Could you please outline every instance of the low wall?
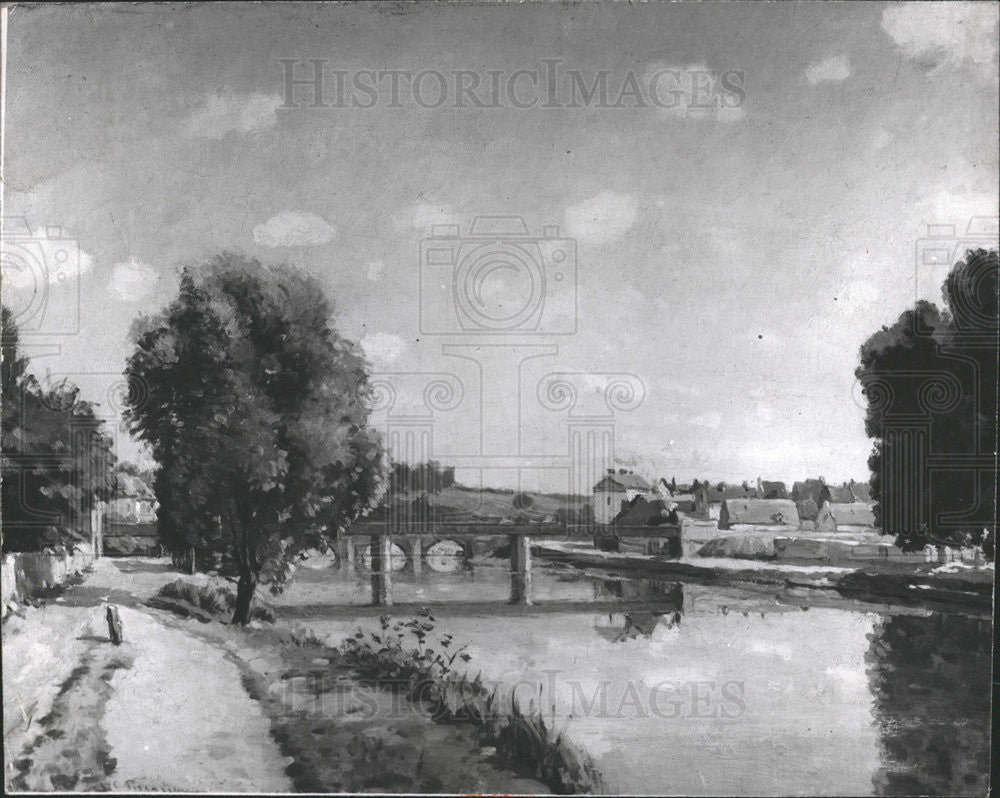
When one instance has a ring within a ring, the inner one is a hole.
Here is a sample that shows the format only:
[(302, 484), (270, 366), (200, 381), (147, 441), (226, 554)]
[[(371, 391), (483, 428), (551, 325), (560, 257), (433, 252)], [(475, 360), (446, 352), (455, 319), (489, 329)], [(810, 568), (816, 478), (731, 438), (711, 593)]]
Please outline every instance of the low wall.
[(721, 535), (716, 520), (695, 519), (687, 517), (682, 520), (681, 529), (683, 556), (693, 556), (709, 541), (719, 538)]
[(34, 595), (40, 591), (62, 583), (70, 575), (80, 571), (93, 562), (93, 550), (89, 544), (77, 544), (72, 550), (61, 553), (40, 553), (32, 552), (4, 554), (0, 576), (0, 594), (2, 594), (3, 615), (6, 615), (7, 607), (10, 601)]
[(971, 547), (927, 546), (925, 549), (927, 561), (939, 563), (960, 562), (969, 564), (980, 565), (986, 562), (980, 547)]
[(925, 550), (914, 552), (904, 552), (891, 543), (844, 541), (825, 539), (777, 537), (773, 540), (776, 559), (810, 559), (841, 563), (853, 561), (885, 561), (919, 563), (930, 561), (929, 553)]

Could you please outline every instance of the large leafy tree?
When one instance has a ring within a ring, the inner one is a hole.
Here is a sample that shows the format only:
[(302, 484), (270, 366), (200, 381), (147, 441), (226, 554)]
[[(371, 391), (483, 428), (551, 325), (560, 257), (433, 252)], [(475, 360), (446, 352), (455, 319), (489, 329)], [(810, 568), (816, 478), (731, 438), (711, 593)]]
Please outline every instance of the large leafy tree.
[(860, 349), (860, 364), (856, 372), (867, 399), (866, 432), (875, 442), (869, 461), (876, 516), (885, 531), (897, 535), (897, 543), (909, 551), (933, 542), (940, 544), (982, 542), (985, 532), (989, 551), (995, 534), (995, 488), (996, 480), (998, 317), (998, 252), (971, 249), (949, 274), (943, 285), (944, 310), (923, 300), (871, 336)]
[(60, 543), (65, 544), (89, 538), (89, 514), (98, 502), (110, 498), (113, 488), (113, 444), (92, 403), (80, 399), (78, 388), (66, 380), (53, 385), (43, 385), (28, 371), (29, 361), (20, 351), (19, 333), (11, 312), (4, 306), (2, 313), (2, 500), (4, 550), (29, 551)]
[(375, 505), (384, 489), (384, 459), (379, 438), (368, 425), (369, 401), (366, 364), (356, 345), (342, 338), (330, 324), (332, 310), (318, 282), (296, 271), (266, 266), (235, 254), (222, 254), (203, 268), (183, 270), (178, 297), (158, 316), (138, 320), (134, 330), (136, 346), (125, 371), (138, 389), (131, 392), (127, 418), (133, 432), (149, 445), (158, 466), (155, 482), (160, 540), (174, 552), (192, 549), (223, 555), (239, 575), (234, 623), (249, 622), (255, 589), (263, 577), (278, 587), (287, 575), (290, 556), (305, 547), (324, 545), (363, 511)]

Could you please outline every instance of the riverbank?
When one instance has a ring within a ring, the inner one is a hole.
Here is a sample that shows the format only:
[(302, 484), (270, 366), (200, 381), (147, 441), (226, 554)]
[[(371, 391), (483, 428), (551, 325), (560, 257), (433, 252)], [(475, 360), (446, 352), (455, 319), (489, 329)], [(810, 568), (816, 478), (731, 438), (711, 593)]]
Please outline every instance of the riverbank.
[[(451, 639), (433, 637), (434, 619), (426, 613), (406, 621), (382, 616), (380, 633), (353, 635), (333, 646), (315, 637), (307, 627), (255, 622), (245, 631), (214, 622), (202, 601), (191, 602), (194, 591), (181, 591), (171, 582), (150, 603), (202, 621), (196, 632), (216, 640), (240, 666), (246, 688), (267, 713), (283, 753), (294, 763), (288, 770), (298, 791), (491, 792), (527, 794), (595, 792), (600, 786), (599, 776), (587, 758), (549, 727), (534, 708), (526, 712), (513, 700), (509, 706), (479, 682), (450, 669), (461, 649), (450, 650)], [(205, 596), (218, 596), (219, 586), (197, 579)], [(213, 615), (228, 617), (224, 608)]]
[(533, 543), (532, 552), (540, 559), (584, 568), (595, 567), (622, 573), (637, 578), (672, 579), (719, 585), (764, 585), (832, 591), (852, 598), (879, 601), (890, 600), (909, 603), (955, 605), (985, 609), (992, 608), (993, 580), (993, 564), (977, 567), (943, 566), (927, 563), (868, 562), (851, 567), (812, 562), (796, 563), (713, 557), (689, 557), (675, 560), (656, 555), (596, 551), (588, 542), (545, 542)]
[[(536, 775), (547, 773), (465, 716), (446, 712), (392, 680), (392, 672), (359, 674), (357, 664), (301, 627), (256, 621), (246, 629), (218, 622), (226, 613), (191, 606), (186, 614), (156, 594), (179, 577), (166, 562), (135, 559), (99, 560), (91, 574), (48, 605), (24, 610), (3, 623), (5, 784), (8, 790), (29, 791), (68, 789), (142, 791), (495, 792), (529, 794), (571, 791), (564, 785), (543, 783)], [(106, 602), (117, 604), (125, 628), (125, 644), (111, 645), (103, 614)]]
[[(84, 580), (38, 608), (28, 607), (4, 620), (2, 628), (4, 706), (5, 788), (17, 791), (85, 790), (110, 791), (286, 791), (291, 787), (280, 752), (271, 738), (269, 723), (260, 708), (242, 688), (239, 671), (218, 647), (191, 635), (170, 616), (141, 609), (141, 597), (157, 589), (165, 570), (146, 563), (99, 560)], [(121, 646), (111, 645), (104, 616), (106, 602), (118, 605), (126, 639)], [(207, 709), (204, 696), (213, 696), (212, 706)]]

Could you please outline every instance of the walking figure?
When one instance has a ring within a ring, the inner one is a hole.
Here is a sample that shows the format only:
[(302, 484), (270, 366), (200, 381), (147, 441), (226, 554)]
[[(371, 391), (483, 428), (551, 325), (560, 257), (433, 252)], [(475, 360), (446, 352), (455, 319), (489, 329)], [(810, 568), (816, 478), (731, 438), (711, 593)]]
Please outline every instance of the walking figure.
[(106, 614), (109, 630), (109, 635), (112, 642), (116, 645), (120, 645), (123, 639), (122, 623), (120, 617), (117, 607), (113, 605), (108, 605)]

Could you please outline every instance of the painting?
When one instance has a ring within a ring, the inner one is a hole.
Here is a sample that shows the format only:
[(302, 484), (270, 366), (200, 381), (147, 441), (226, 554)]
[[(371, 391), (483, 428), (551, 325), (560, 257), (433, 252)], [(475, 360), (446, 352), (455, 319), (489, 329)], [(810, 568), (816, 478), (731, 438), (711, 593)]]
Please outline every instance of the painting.
[(2, 672), (4, 792), (986, 796), (997, 777), (991, 742), (998, 401), (998, 5), (974, 2), (452, 2), (6, 3), (2, 9)]

